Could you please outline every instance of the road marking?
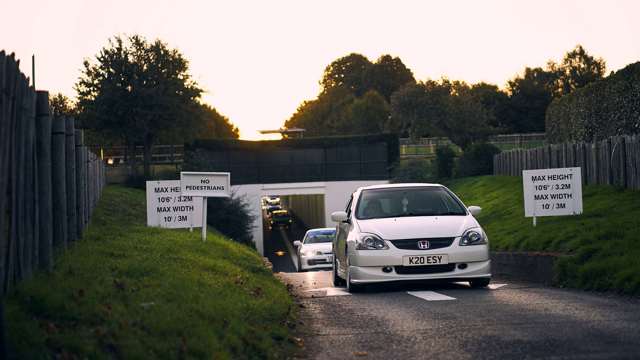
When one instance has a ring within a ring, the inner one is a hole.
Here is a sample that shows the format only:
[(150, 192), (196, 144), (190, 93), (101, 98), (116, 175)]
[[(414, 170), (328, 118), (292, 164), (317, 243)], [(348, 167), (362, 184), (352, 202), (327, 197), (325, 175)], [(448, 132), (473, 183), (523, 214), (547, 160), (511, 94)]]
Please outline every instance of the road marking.
[(323, 288), (306, 290), (308, 292), (325, 292), (324, 296), (328, 297), (333, 296), (347, 296), (352, 294), (348, 292), (343, 288), (327, 287)]
[(429, 301), (439, 301), (452, 300), (456, 300), (456, 298), (451, 297), (432, 291), (408, 291), (407, 294), (423, 299)]
[(497, 283), (499, 284), (489, 284), (488, 287), (489, 289), (494, 290), (498, 289), (507, 285), (508, 284), (503, 284)]

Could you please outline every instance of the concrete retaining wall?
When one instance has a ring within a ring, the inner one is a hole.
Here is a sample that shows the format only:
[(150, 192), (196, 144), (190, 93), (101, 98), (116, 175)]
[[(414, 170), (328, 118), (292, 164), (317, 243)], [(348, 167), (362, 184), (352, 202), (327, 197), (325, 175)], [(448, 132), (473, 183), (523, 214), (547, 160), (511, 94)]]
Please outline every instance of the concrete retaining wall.
[(550, 285), (555, 282), (554, 267), (556, 260), (563, 255), (552, 253), (522, 252), (492, 252), (491, 256), (492, 264), (492, 272), (493, 276), (503, 278), (528, 281)]

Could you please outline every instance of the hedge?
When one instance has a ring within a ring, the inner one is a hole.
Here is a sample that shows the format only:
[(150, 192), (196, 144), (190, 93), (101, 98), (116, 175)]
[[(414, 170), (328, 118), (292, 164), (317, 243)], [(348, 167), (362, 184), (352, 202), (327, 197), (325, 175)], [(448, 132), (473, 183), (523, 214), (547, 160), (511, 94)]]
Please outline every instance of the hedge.
[(597, 81), (553, 101), (549, 106), (546, 113), (546, 130), (548, 141), (552, 143), (557, 143), (569, 141), (595, 141), (617, 135), (640, 133), (640, 62), (631, 64), (602, 80)]

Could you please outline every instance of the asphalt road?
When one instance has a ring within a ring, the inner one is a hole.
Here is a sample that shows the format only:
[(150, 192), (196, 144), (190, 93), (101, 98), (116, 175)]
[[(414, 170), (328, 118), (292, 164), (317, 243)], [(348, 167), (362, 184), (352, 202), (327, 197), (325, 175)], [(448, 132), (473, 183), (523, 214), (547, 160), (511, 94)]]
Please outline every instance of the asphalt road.
[(301, 313), (298, 330), (305, 344), (303, 357), (313, 359), (519, 359), (531, 358), (570, 359), (640, 359), (640, 299), (590, 293), (581, 291), (561, 289), (525, 283), (495, 280), (491, 289), (472, 289), (465, 283), (433, 285), (405, 285), (377, 286), (352, 295), (331, 286), (331, 272), (277, 274), (291, 285), (298, 295)]
[(297, 272), (297, 259), (293, 245), (293, 241), (302, 239), (307, 229), (303, 225), (295, 220), (290, 229), (275, 228), (270, 230), (265, 225), (267, 220), (266, 213), (263, 213), (264, 254), (272, 264), (274, 272)]

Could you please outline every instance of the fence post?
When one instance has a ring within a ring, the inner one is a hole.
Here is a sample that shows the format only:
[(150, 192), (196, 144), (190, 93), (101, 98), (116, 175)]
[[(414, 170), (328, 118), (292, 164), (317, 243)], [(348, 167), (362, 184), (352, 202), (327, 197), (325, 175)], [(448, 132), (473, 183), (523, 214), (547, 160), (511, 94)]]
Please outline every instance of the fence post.
[(52, 250), (53, 242), (52, 205), (52, 158), (51, 153), (52, 125), (49, 110), (49, 94), (45, 91), (38, 91), (36, 102), (36, 119), (38, 182), (39, 216), (39, 268), (46, 270), (51, 270), (53, 263), (53, 254)]
[(67, 230), (67, 237), (69, 243), (77, 239), (76, 223), (76, 177), (75, 160), (75, 122), (73, 117), (66, 117), (65, 122), (65, 162), (67, 197)]
[(10, 250), (9, 258), (13, 257), (13, 266), (14, 272), (12, 280), (14, 283), (23, 278), (26, 271), (25, 266), (25, 202), (24, 198), (25, 192), (25, 150), (26, 134), (24, 114), (24, 104), (27, 93), (26, 79), (23, 75), (19, 75), (18, 91), (16, 96), (15, 109), (15, 133), (13, 145), (14, 149), (13, 154), (13, 177), (12, 200), (13, 202), (11, 211), (12, 225), (12, 237), (10, 245)]
[(53, 118), (52, 135), (52, 191), (53, 197), (52, 201), (53, 207), (54, 247), (59, 247), (66, 248), (67, 244), (67, 228), (68, 224), (67, 213), (66, 177), (65, 156), (65, 118), (57, 116)]
[(75, 162), (76, 194), (75, 198), (76, 216), (76, 238), (79, 239), (82, 237), (84, 226), (84, 205), (83, 191), (84, 187), (83, 184), (85, 180), (83, 171), (82, 170), (82, 148), (84, 144), (83, 130), (75, 130), (74, 137), (75, 135)]

